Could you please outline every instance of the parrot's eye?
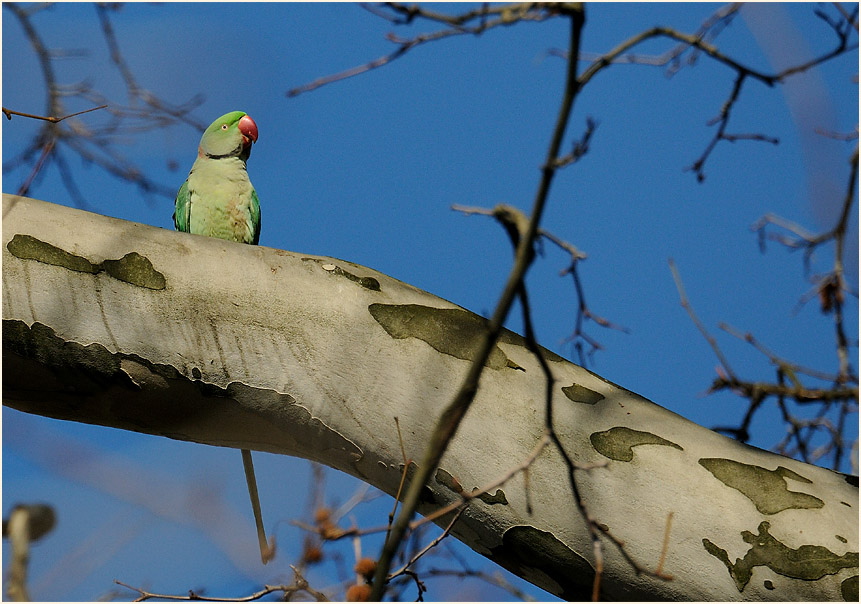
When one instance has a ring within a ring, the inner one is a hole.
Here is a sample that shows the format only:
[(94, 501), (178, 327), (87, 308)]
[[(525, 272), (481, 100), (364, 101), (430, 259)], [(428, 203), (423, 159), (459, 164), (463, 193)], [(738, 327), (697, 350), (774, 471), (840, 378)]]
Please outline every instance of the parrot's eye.
[(221, 129), (225, 131), (228, 129), (228, 125), (226, 124), (222, 124)]

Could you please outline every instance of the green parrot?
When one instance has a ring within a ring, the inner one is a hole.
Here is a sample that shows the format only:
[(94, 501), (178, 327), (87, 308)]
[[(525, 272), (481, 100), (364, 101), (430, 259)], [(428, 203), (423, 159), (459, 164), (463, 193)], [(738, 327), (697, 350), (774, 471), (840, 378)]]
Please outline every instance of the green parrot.
[(180, 188), (175, 200), (174, 222), (177, 230), (185, 232), (256, 245), (259, 240), (261, 221), (259, 200), (247, 174), (246, 163), (250, 155), (252, 145), (258, 138), (257, 126), (250, 116), (240, 111), (233, 111), (218, 118), (205, 131), (201, 139), (197, 157), (186, 180)]
[[(233, 111), (218, 118), (205, 131), (201, 139), (197, 157), (186, 180), (180, 188), (175, 200), (174, 220), (177, 231), (207, 236), (254, 245), (258, 244), (261, 224), (259, 200), (247, 173), (246, 165), (253, 143), (258, 140), (257, 124), (245, 112)], [(274, 549), (267, 542), (264, 530), (251, 454), (250, 450), (242, 449), (242, 457), (258, 535), (262, 561), (265, 565), (274, 555)]]

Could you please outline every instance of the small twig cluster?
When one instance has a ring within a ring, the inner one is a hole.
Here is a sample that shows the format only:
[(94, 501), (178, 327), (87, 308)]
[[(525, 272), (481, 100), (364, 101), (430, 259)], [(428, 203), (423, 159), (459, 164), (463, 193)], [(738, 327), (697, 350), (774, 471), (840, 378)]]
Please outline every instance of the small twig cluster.
[[(847, 295), (858, 299), (858, 292), (847, 283), (843, 261), (849, 230), (849, 219), (856, 200), (859, 155), (857, 145), (849, 161), (850, 173), (839, 217), (832, 228), (822, 233), (814, 234), (794, 223), (772, 214), (766, 215), (751, 227), (759, 236), (760, 246), (764, 252), (766, 240), (774, 240), (791, 250), (804, 250), (804, 272), (809, 274), (811, 260), (815, 251), (825, 244), (834, 243), (834, 259), (831, 269), (824, 274), (809, 276), (814, 286), (799, 302), (799, 306), (817, 298), (822, 314), (832, 316), (837, 360), (837, 372), (831, 374), (802, 367), (779, 358), (748, 333), (742, 334), (723, 324), (721, 328), (751, 344), (767, 357), (776, 370), (776, 378), (774, 383), (752, 383), (741, 381), (724, 365), (726, 372), (715, 381), (711, 390), (730, 389), (751, 400), (751, 405), (742, 423), (733, 433), (745, 441), (749, 436), (748, 427), (755, 411), (766, 397), (774, 397), (787, 428), (787, 435), (776, 447), (776, 451), (789, 455), (797, 455), (811, 463), (828, 455), (832, 456), (832, 467), (836, 470), (851, 447), (843, 438), (849, 416), (858, 412), (858, 368), (852, 367), (850, 349), (858, 346), (857, 341), (853, 344), (846, 332), (844, 309)], [(820, 405), (813, 418), (802, 418), (792, 411), (790, 400), (801, 406)], [(801, 376), (808, 376), (824, 386), (810, 386), (802, 383)], [(821, 432), (826, 434), (825, 444), (815, 447), (812, 442)], [(828, 418), (836, 411), (836, 422)], [(774, 232), (768, 227), (778, 227), (781, 231)]]
[[(817, 9), (816, 14), (834, 30), (837, 40), (834, 47), (814, 58), (772, 73), (752, 68), (730, 57), (713, 44), (718, 34), (730, 24), (742, 5), (737, 2), (718, 9), (694, 34), (686, 34), (669, 27), (655, 27), (629, 38), (605, 54), (579, 53), (578, 60), (590, 62), (578, 79), (582, 87), (593, 77), (608, 66), (623, 63), (634, 63), (658, 66), (668, 66), (666, 75), (671, 76), (681, 68), (683, 57), (687, 55), (687, 64), (693, 65), (701, 55), (705, 55), (735, 71), (736, 75), (732, 89), (717, 115), (707, 123), (718, 127), (700, 157), (685, 169), (695, 173), (697, 180), (701, 182), (705, 180), (705, 165), (718, 143), (722, 141), (732, 142), (747, 140), (778, 144), (780, 139), (761, 133), (733, 133), (728, 131), (732, 111), (740, 97), (743, 86), (750, 78), (770, 87), (784, 82), (789, 78), (858, 48), (858, 42), (851, 42), (851, 31), (857, 28), (858, 7), (839, 19), (830, 18), (824, 11)], [(666, 38), (677, 41), (677, 45), (658, 56), (637, 55), (631, 52), (633, 48), (652, 38)], [(550, 53), (567, 59), (567, 52), (555, 50)], [(842, 14), (846, 10), (836, 4)]]
[[(540, 247), (544, 240), (549, 241), (569, 255), (569, 264), (559, 272), (561, 277), (571, 275), (575, 289), (577, 310), (573, 332), (562, 343), (572, 343), (581, 364), (585, 365), (594, 352), (603, 348), (600, 342), (585, 332), (585, 322), (592, 321), (602, 327), (615, 329), (628, 334), (628, 328), (613, 323), (592, 311), (587, 305), (583, 284), (578, 272), (579, 263), (587, 258), (587, 254), (579, 249), (573, 244), (561, 238), (544, 228), (539, 228), (536, 244)], [(518, 223), (524, 223), (525, 217), (513, 207), (501, 204), (492, 209), (477, 207), (453, 205), (452, 209), (468, 215), (476, 214), (496, 217), (510, 234)], [(593, 126), (590, 119), (586, 133), (581, 140), (587, 140)], [(567, 165), (571, 162), (557, 162), (557, 168)], [(580, 142), (575, 144), (575, 153), (580, 149)], [(588, 345), (588, 350), (585, 349), (584, 344)], [(584, 155), (584, 150), (578, 157)]]
[(569, 13), (572, 7), (564, 3), (530, 2), (516, 3), (494, 6), (484, 3), (481, 8), (469, 11), (459, 15), (450, 15), (430, 10), (419, 6), (390, 2), (379, 6), (363, 5), (366, 10), (396, 25), (408, 25), (420, 18), (432, 23), (444, 26), (444, 28), (427, 34), (421, 34), (411, 38), (402, 38), (390, 32), (385, 38), (397, 46), (396, 50), (369, 62), (316, 80), (288, 91), (286, 96), (291, 97), (314, 90), (322, 86), (358, 75), (386, 65), (403, 56), (414, 48), (426, 43), (461, 35), (480, 35), (489, 30), (502, 26), (508, 26), (523, 21), (540, 22)]
[[(17, 191), (18, 195), (27, 195), (47, 166), (56, 168), (68, 193), (79, 207), (87, 207), (86, 197), (79, 187), (69, 163), (71, 157), (77, 156), (87, 164), (94, 164), (116, 178), (133, 184), (145, 195), (156, 194), (171, 198), (177, 193), (175, 189), (159, 183), (146, 176), (141, 169), (125, 158), (118, 149), (123, 137), (162, 128), (178, 123), (184, 123), (202, 131), (205, 126), (189, 114), (204, 101), (198, 96), (181, 105), (172, 105), (160, 99), (137, 83), (121, 52), (111, 20), (111, 13), (119, 9), (119, 5), (96, 4), (96, 12), (112, 63), (121, 75), (128, 97), (127, 104), (113, 102), (84, 82), (69, 85), (61, 83), (56, 69), (57, 57), (67, 55), (49, 47), (37, 31), (34, 18), (46, 5), (23, 6), (13, 3), (4, 3), (3, 8), (10, 12), (20, 24), (38, 60), (45, 83), (46, 99), (45, 115), (38, 115), (4, 107), (3, 112), (7, 119), (18, 116), (45, 121), (38, 133), (24, 150), (3, 162), (4, 175), (20, 169), (27, 169), (27, 173)], [(77, 117), (97, 109), (107, 115), (107, 119), (85, 121)], [(85, 111), (67, 112), (67, 104), (81, 104), (89, 106)]]
[[(386, 582), (396, 589), (401, 588), (395, 583), (398, 578), (405, 577), (419, 588), (418, 600), (426, 590), (420, 577), (430, 571), (419, 570), (418, 563), (447, 537), (471, 501), (502, 486), (519, 474), (523, 474), (528, 494), (528, 483), (529, 469), (551, 440), (549, 434), (545, 434), (526, 458), (520, 463), (512, 467), (501, 476), (485, 485), (468, 491), (453, 476), (453, 485), (456, 495), (452, 502), (410, 523), (405, 538), (411, 546), (411, 552), (400, 551), (401, 567), (387, 575)], [(358, 504), (366, 501), (367, 485), (336, 511), (329, 510), (318, 497), (311, 495), (317, 507), (313, 510), (314, 524), (298, 521), (291, 522), (308, 533), (299, 567), (320, 562), (323, 558), (323, 544), (349, 538), (353, 540), (357, 564), (366, 570), (370, 566), (361, 555), (360, 539), (365, 536), (383, 533), (390, 534), (403, 487), (407, 480), (413, 461), (407, 458), (402, 445), (403, 465), (401, 485), (395, 499), (395, 507), (389, 516), (388, 524), (373, 527), (361, 528), (354, 522), (346, 528), (339, 525), (339, 521), (343, 518)], [(451, 515), (441, 534), (424, 544), (424, 531), (430, 524)], [(361, 572), (357, 570), (357, 585), (370, 586), (377, 566), (375, 561), (373, 570)], [(315, 476), (311, 493), (320, 493), (320, 486), (323, 482), (321, 470), (315, 465)], [(369, 597), (370, 588), (352, 589), (352, 594), (347, 597)], [(474, 573), (463, 573), (464, 577), (473, 575), (489, 581), (489, 575)], [(598, 466), (588, 466), (580, 469), (591, 469)], [(499, 584), (498, 580), (492, 579), (493, 584)]]
[[(751, 438), (750, 428), (755, 415), (768, 399), (773, 399), (787, 428), (787, 434), (774, 448), (783, 455), (796, 456), (809, 463), (813, 463), (828, 455), (832, 455), (832, 469), (838, 469), (854, 444), (846, 442), (845, 432), (850, 416), (858, 413), (858, 375), (849, 362), (849, 344), (842, 318), (844, 283), (842, 261), (843, 240), (847, 227), (844, 216), (852, 204), (857, 173), (857, 149), (854, 156), (850, 190), (842, 216), (834, 230), (819, 236), (810, 235), (802, 228), (772, 216), (766, 216), (754, 226), (763, 238), (766, 225), (779, 224), (797, 235), (800, 239), (784, 239), (782, 235), (774, 238), (791, 248), (805, 247), (808, 253), (817, 245), (827, 240), (837, 240), (837, 253), (834, 270), (825, 277), (816, 279), (822, 313), (834, 316), (838, 370), (835, 375), (808, 368), (779, 357), (749, 333), (743, 333), (725, 323), (719, 325), (722, 330), (750, 344), (768, 359), (775, 371), (775, 381), (752, 381), (741, 378), (733, 369), (714, 338), (696, 315), (689, 301), (675, 263), (670, 259), (670, 266), (683, 306), (719, 360), (718, 375), (710, 387), (710, 393), (728, 390), (749, 401), (748, 409), (738, 426), (719, 426), (714, 428), (744, 442)], [(802, 417), (794, 407), (805, 408), (814, 405), (819, 405), (812, 417)], [(814, 445), (822, 434), (826, 436), (824, 444)], [(814, 380), (822, 385), (808, 385), (807, 380)], [(836, 422), (830, 418), (836, 414)]]
[[(691, 308), (675, 266), (671, 265), (683, 305), (720, 360), (719, 374), (710, 388), (711, 392), (729, 390), (750, 401), (740, 425), (715, 428), (745, 442), (751, 438), (750, 427), (755, 415), (769, 398), (774, 400), (787, 430), (785, 437), (775, 446), (775, 451), (813, 463), (830, 455), (833, 469), (838, 469), (843, 461), (857, 445), (857, 439), (848, 443), (844, 434), (851, 416), (858, 413), (859, 380), (856, 368), (852, 367), (850, 349), (858, 347), (858, 341), (852, 342), (846, 332), (844, 309), (847, 295), (858, 299), (858, 292), (847, 283), (843, 261), (849, 230), (849, 218), (856, 201), (859, 153), (856, 145), (849, 162), (850, 172), (840, 214), (832, 228), (819, 234), (812, 233), (800, 225), (772, 214), (765, 215), (751, 227), (758, 235), (761, 251), (765, 251), (766, 241), (773, 240), (791, 250), (803, 250), (804, 273), (809, 274), (811, 261), (815, 251), (826, 244), (834, 244), (834, 258), (832, 268), (824, 274), (809, 276), (814, 286), (799, 302), (800, 307), (816, 297), (823, 315), (832, 316), (835, 341), (837, 372), (829, 373), (804, 367), (777, 356), (750, 333), (744, 333), (724, 323), (720, 324), (721, 329), (751, 345), (767, 357), (775, 372), (775, 381), (751, 381), (740, 378)], [(857, 16), (857, 11), (841, 25), (828, 21), (840, 35), (845, 35)], [(811, 415), (804, 416), (796, 410), (817, 407)]]

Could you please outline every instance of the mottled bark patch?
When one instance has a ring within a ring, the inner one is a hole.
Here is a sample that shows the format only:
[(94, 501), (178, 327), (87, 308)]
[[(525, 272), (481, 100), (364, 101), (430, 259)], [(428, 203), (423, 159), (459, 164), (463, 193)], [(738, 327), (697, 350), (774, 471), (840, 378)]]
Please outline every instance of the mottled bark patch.
[(495, 562), (524, 578), (542, 586), (563, 599), (570, 601), (591, 599), (594, 570), (587, 560), (562, 542), (551, 533), (529, 526), (513, 526), (504, 532), (502, 545), (492, 548), (489, 558)]
[(841, 595), (846, 602), (859, 602), (859, 576), (855, 575), (844, 580), (841, 584)]
[(787, 509), (817, 509), (823, 507), (824, 503), (821, 499), (805, 493), (790, 491), (786, 483), (787, 479), (809, 484), (810, 480), (782, 466), (772, 470), (727, 459), (713, 458), (699, 459), (699, 464), (713, 474), (717, 479), (746, 496), (760, 513), (771, 515)]
[(730, 561), (727, 551), (707, 539), (702, 540), (705, 550), (725, 564), (740, 593), (751, 579), (754, 568), (758, 566), (766, 567), (779, 574), (794, 579), (814, 581), (828, 575), (833, 575), (845, 568), (857, 568), (859, 563), (858, 552), (847, 552), (841, 556), (820, 545), (803, 545), (796, 549), (792, 549), (769, 534), (770, 522), (764, 521), (759, 524), (757, 534), (742, 530), (741, 536), (744, 542), (750, 545), (744, 557), (736, 559), (734, 563)]
[(617, 461), (630, 462), (633, 458), (633, 447), (643, 445), (653, 445), (668, 446), (680, 450), (684, 449), (675, 443), (649, 432), (635, 430), (625, 427), (615, 427), (608, 430), (591, 434), (590, 441), (597, 452), (604, 456)]
[(164, 275), (155, 269), (150, 260), (136, 252), (131, 252), (116, 260), (107, 259), (100, 263), (93, 263), (83, 257), (66, 251), (29, 235), (16, 234), (7, 244), (7, 248), (12, 255), (19, 258), (33, 260), (47, 264), (62, 267), (72, 271), (96, 274), (103, 271), (115, 279), (137, 286), (157, 290), (165, 289), (166, 283)]
[[(154, 363), (136, 354), (116, 353), (97, 343), (85, 345), (64, 339), (48, 326), (38, 323), (29, 326), (21, 320), (3, 320), (4, 381), (4, 405), (49, 417), (79, 421), (211, 444), (278, 452), (283, 452), (332, 463), (331, 451), (341, 454), (351, 463), (362, 457), (363, 452), (357, 445), (315, 416), (290, 394), (234, 381), (223, 386), (186, 375), (172, 365)], [(38, 380), (38, 388), (33, 387), (33, 380)]]
[[(302, 258), (303, 261), (310, 261), (317, 262), (323, 270), (332, 275), (344, 278), (365, 288), (372, 291), (381, 291), (380, 281), (375, 278), (370, 276), (360, 276), (346, 270), (338, 264), (330, 262), (326, 262), (316, 258)], [(362, 268), (355, 265), (358, 268)]]
[(585, 404), (594, 405), (605, 398), (602, 394), (578, 384), (573, 384), (569, 386), (562, 387), (562, 391), (571, 401)]
[[(436, 471), (435, 479), (439, 484), (460, 495), (465, 493), (465, 489), (456, 478), (446, 471), (441, 468)], [(497, 489), (495, 494), (492, 495), (487, 492), (480, 492), (474, 496), (489, 505), (500, 504), (509, 505), (504, 493), (501, 489)]]
[(150, 260), (136, 252), (132, 252), (125, 255), (120, 260), (106, 260), (101, 263), (100, 267), (110, 276), (130, 284), (156, 290), (165, 289), (166, 281), (163, 274), (155, 270)]
[[(372, 304), (369, 308), (369, 312), (391, 337), (398, 339), (414, 338), (425, 342), (439, 352), (462, 360), (473, 361), (477, 356), (479, 348), (487, 330), (487, 320), (464, 309), (442, 309), (413, 304), (398, 305)], [(485, 365), (492, 369), (514, 368), (521, 369), (517, 364), (510, 360), (498, 346), (494, 345)]]

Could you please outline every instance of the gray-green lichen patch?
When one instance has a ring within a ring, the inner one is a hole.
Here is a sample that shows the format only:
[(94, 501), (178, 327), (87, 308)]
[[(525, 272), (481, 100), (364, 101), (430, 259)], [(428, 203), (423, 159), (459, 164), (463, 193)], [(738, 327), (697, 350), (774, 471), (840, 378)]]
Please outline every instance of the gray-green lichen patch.
[(164, 289), (166, 284), (164, 275), (155, 269), (150, 260), (136, 252), (128, 253), (118, 260), (106, 260), (101, 263), (96, 264), (79, 255), (72, 254), (60, 248), (28, 235), (16, 234), (7, 245), (9, 252), (18, 258), (33, 260), (47, 264), (62, 267), (72, 271), (96, 274), (102, 271), (114, 278), (133, 285), (158, 290)]
[(817, 509), (823, 507), (823, 501), (809, 494), (789, 491), (785, 479), (789, 479), (804, 483), (812, 483), (808, 479), (782, 466), (774, 470), (721, 458), (705, 458), (698, 460), (700, 464), (726, 485), (737, 490), (750, 499), (760, 513), (772, 515), (787, 509)]
[[(583, 600), (590, 599), (594, 574), (594, 570), (588, 561), (558, 539), (551, 533), (540, 530), (531, 526), (514, 526), (504, 532), (501, 546), (493, 547), (488, 558), (517, 574), (542, 586), (567, 601)], [(557, 586), (554, 590), (552, 584)]]
[[(435, 477), (437, 483), (460, 495), (465, 494), (465, 490), (458, 480), (449, 473), (441, 468), (438, 468)], [(497, 489), (496, 493), (492, 495), (486, 492), (482, 492), (477, 494), (473, 493), (475, 497), (489, 505), (499, 504), (508, 505), (507, 499), (504, 493), (501, 489)]]
[(604, 399), (603, 395), (595, 391), (578, 384), (573, 384), (570, 386), (562, 387), (562, 391), (571, 401), (586, 404), (593, 405)]
[(725, 564), (740, 593), (752, 578), (753, 569), (758, 566), (766, 567), (779, 574), (794, 579), (814, 581), (828, 575), (833, 575), (845, 568), (858, 568), (858, 552), (848, 552), (840, 556), (820, 545), (803, 545), (796, 549), (790, 548), (769, 534), (770, 522), (764, 521), (759, 524), (757, 535), (745, 530), (741, 534), (742, 540), (750, 545), (743, 558), (738, 558), (734, 563), (730, 561), (726, 550), (719, 547), (707, 539), (701, 540), (706, 550)]
[(618, 461), (630, 462), (633, 458), (633, 447), (641, 445), (653, 445), (668, 446), (680, 450), (684, 449), (675, 443), (649, 432), (640, 431), (625, 427), (615, 427), (608, 430), (591, 434), (590, 440), (595, 450), (606, 457)]
[(850, 577), (841, 582), (841, 595), (845, 602), (859, 602), (859, 575), (854, 576)]

